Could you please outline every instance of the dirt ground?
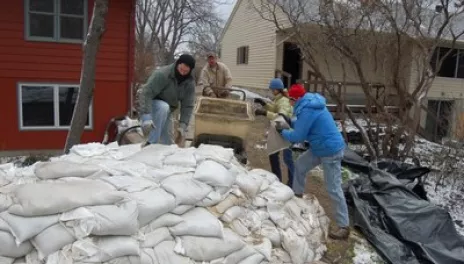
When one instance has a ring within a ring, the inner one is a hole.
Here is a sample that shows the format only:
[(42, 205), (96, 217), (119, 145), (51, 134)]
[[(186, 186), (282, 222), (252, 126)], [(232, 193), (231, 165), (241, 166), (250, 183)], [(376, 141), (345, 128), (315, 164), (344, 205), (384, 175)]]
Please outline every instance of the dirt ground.
[[(270, 166), (267, 154), (266, 154), (265, 149), (260, 148), (259, 146), (264, 146), (265, 142), (265, 131), (267, 130), (268, 122), (266, 118), (262, 117), (257, 117), (256, 121), (252, 125), (247, 144), (247, 153), (249, 161), (251, 167), (256, 168), (262, 168), (270, 171)], [(347, 264), (352, 263), (352, 259), (354, 254), (353, 249), (355, 241), (351, 238), (346, 241), (338, 241), (329, 239), (327, 245), (328, 249), (326, 254), (322, 260), (328, 263), (336, 263)], [(331, 220), (331, 225), (334, 224), (331, 202), (325, 189), (324, 183), (322, 179), (316, 176), (311, 176), (307, 179), (306, 188), (306, 193), (310, 193), (316, 196)], [(283, 161), (280, 161), (284, 179), (283, 180), (285, 184), (287, 180), (286, 170)]]

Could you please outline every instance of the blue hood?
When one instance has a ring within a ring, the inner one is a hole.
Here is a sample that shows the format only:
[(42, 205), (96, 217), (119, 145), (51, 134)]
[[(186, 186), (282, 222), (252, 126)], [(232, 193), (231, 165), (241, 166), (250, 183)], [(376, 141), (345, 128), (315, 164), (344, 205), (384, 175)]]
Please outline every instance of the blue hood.
[(306, 93), (303, 97), (298, 100), (295, 104), (294, 110), (297, 115), (302, 109), (307, 108), (315, 109), (320, 110), (325, 108), (326, 106), (326, 100), (324, 97), (317, 93)]

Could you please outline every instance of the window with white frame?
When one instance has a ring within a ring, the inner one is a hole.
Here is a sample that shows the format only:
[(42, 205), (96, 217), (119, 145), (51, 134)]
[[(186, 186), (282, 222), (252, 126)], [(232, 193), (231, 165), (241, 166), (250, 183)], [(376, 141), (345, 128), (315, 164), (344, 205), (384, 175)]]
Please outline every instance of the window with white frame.
[(87, 0), (25, 0), (25, 31), (26, 39), (31, 40), (61, 42), (82, 42), (84, 38), (87, 27)]
[[(24, 83), (19, 85), (19, 90), (18, 94), (19, 98), (19, 113), (20, 129), (24, 130), (31, 129), (41, 129), (45, 130), (52, 129), (68, 129), (70, 125), (75, 105), (76, 105), (79, 86), (78, 85), (44, 84), (28, 84)], [(86, 124), (87, 129), (91, 129), (92, 106), (90, 106)]]

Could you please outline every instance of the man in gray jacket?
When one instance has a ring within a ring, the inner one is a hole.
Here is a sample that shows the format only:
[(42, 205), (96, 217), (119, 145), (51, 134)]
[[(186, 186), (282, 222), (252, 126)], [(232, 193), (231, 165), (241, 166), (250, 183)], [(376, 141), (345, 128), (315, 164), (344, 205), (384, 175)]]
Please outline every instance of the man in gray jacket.
[(139, 103), (141, 115), (141, 126), (145, 136), (148, 136), (148, 143), (152, 144), (156, 143), (169, 145), (173, 143), (170, 132), (172, 126), (171, 119), (171, 113), (178, 108), (180, 102), (180, 115), (179, 126), (176, 132), (175, 143), (179, 145), (184, 143), (185, 135), (189, 124), (195, 101), (195, 81), (192, 73), (195, 66), (195, 60), (191, 55), (182, 54), (175, 63), (165, 66), (154, 71), (153, 72), (142, 89)]

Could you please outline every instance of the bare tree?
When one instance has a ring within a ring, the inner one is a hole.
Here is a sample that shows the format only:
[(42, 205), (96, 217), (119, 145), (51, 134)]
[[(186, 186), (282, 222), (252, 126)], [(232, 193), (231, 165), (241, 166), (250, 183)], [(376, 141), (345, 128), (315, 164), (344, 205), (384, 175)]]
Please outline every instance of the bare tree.
[(221, 33), (223, 29), (223, 21), (218, 21), (202, 27), (197, 27), (192, 29), (193, 33), (189, 41), (188, 46), (191, 53), (199, 56), (203, 56), (207, 54), (205, 53), (212, 52), (219, 52), (219, 40)]
[(138, 26), (141, 29), (137, 31), (139, 38), (146, 37), (144, 33), (148, 33), (148, 39), (146, 39), (149, 44), (149, 49), (154, 51), (156, 56), (155, 59), (157, 65), (162, 65), (170, 63), (174, 61), (174, 57), (181, 44), (187, 44), (189, 41), (189, 37), (198, 32), (199, 28), (214, 26), (218, 24), (221, 20), (215, 10), (216, 5), (220, 3), (216, 0), (138, 0)]
[[(440, 44), (454, 48), (456, 42), (464, 33), (464, 27), (460, 26), (464, 18), (462, 1), (446, 0), (411, 0), (407, 1), (381, 0), (253, 0), (253, 6), (262, 18), (272, 22), (283, 36), (289, 38), (298, 44), (305, 62), (309, 68), (309, 72), (318, 79), (331, 98), (343, 109), (361, 133), (368, 152), (374, 159), (378, 157), (405, 158), (413, 147), (415, 137), (419, 129), (421, 112), (424, 108), (423, 103), (444, 60), (451, 51), (439, 57), (437, 67), (430, 63), (436, 49)], [(345, 82), (332, 74), (331, 67), (337, 62), (342, 65), (343, 75), (357, 81), (366, 101), (366, 107), (361, 116), (368, 121), (368, 130), (358, 124), (358, 118), (347, 105), (346, 100), (333, 87), (332, 82)], [(373, 88), (376, 84), (387, 88), (387, 93), (395, 95), (395, 101), (376, 97)], [(397, 113), (389, 112), (388, 104), (398, 106)], [(410, 78), (410, 72), (414, 72), (414, 78)]]
[(94, 4), (93, 13), (88, 33), (84, 45), (84, 50), (80, 81), (80, 86), (77, 99), (77, 102), (74, 109), (70, 128), (68, 133), (64, 151), (66, 154), (75, 145), (79, 143), (87, 120), (89, 108), (93, 95), (94, 85), (95, 81), (96, 59), (100, 44), (101, 39), (105, 30), (105, 18), (108, 11), (108, 0), (95, 0)]

